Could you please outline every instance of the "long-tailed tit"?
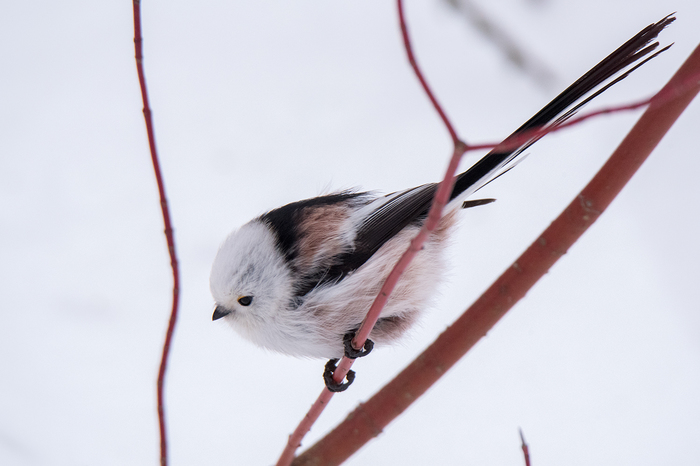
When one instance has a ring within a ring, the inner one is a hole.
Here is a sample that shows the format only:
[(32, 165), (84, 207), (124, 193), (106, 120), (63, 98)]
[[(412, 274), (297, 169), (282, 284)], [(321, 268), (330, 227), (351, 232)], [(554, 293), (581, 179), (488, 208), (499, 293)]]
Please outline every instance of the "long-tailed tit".
[[(426, 219), (437, 185), (432, 183), (385, 195), (363, 192), (345, 191), (291, 203), (257, 217), (230, 234), (219, 249), (211, 270), (210, 285), (216, 304), (213, 319), (225, 319), (244, 337), (265, 348), (296, 356), (338, 359), (345, 351), (344, 338), (357, 330), (388, 274)], [(370, 335), (371, 340), (380, 345), (394, 343), (415, 322), (442, 276), (442, 257), (460, 209), (468, 196), (509, 168), (517, 157), (541, 136), (534, 135), (512, 150), (491, 152), (456, 177), (453, 191), (440, 223), (401, 278)], [(560, 124), (582, 106), (664, 49), (655, 53), (658, 42), (651, 43), (674, 18), (670, 16), (644, 29), (575, 82), (512, 134), (511, 138), (545, 126)]]

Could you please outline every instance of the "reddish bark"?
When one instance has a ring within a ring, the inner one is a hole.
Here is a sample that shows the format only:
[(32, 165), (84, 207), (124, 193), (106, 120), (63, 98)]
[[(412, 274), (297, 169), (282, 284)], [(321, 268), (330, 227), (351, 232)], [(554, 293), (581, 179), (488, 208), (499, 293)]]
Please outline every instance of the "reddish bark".
[(167, 466), (167, 443), (164, 402), (164, 382), (171, 342), (177, 318), (179, 299), (179, 272), (172, 226), (166, 197), (164, 184), (157, 155), (152, 117), (150, 108), (143, 64), (140, 6), (140, 0), (134, 0), (133, 3), (135, 56), (138, 76), (143, 104), (143, 110), (146, 126), (150, 152), (159, 194), (160, 204), (164, 223), (166, 239), (170, 258), (173, 277), (172, 304), (171, 313), (164, 343), (157, 381), (157, 405), (160, 435), (160, 462), (162, 466)]

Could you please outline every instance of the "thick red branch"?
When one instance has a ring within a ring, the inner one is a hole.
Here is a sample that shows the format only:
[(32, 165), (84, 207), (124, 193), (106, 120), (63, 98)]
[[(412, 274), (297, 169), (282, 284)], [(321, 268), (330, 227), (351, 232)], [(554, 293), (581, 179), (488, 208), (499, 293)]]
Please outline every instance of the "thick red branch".
[(160, 462), (162, 466), (167, 466), (167, 444), (164, 401), (164, 382), (171, 342), (177, 318), (179, 298), (179, 272), (172, 226), (166, 197), (164, 184), (157, 155), (153, 125), (144, 73), (141, 29), (140, 0), (133, 0), (135, 58), (143, 105), (143, 110), (146, 126), (150, 152), (159, 194), (160, 203), (165, 229), (165, 234), (170, 258), (173, 277), (172, 306), (157, 379), (157, 405), (160, 435)]
[(430, 346), (396, 377), (370, 399), (356, 408), (344, 421), (294, 461), (294, 465), (339, 465), (370, 440), (417, 399), (489, 331), (500, 319), (555, 263), (604, 211), (656, 146), (700, 89), (700, 81), (696, 78), (700, 72), (700, 46), (698, 46), (670, 81), (651, 103), (643, 115), (594, 178), (550, 226), (497, 280), (481, 297)]

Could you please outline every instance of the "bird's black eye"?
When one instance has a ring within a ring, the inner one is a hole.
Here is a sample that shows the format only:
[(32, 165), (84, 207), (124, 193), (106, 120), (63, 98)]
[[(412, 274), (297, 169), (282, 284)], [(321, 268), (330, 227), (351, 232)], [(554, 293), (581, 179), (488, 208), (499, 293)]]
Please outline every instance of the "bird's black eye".
[(251, 296), (243, 296), (239, 298), (238, 299), (238, 303), (242, 305), (243, 306), (249, 306), (252, 302), (253, 301), (253, 297)]

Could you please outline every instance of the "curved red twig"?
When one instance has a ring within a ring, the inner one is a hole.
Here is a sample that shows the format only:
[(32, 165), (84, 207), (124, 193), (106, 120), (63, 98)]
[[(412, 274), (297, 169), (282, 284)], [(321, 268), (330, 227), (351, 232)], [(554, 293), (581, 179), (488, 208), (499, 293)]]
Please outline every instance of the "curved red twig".
[[(461, 142), (448, 118), (430, 89), (420, 70), (414, 57), (404, 17), (402, 0), (397, 0), (398, 14), (404, 45), (411, 65), (422, 86), (448, 130), (454, 144), (453, 154), (444, 178), (438, 188), (426, 222), (416, 237), (412, 240), (408, 249), (394, 267), (390, 273), (360, 326), (352, 343), (356, 349), (362, 348), (376, 322), (390, 295), (405, 270), (419, 251), (431, 232), (435, 229), (442, 215), (442, 211), (448, 200), (453, 187), (455, 174), (460, 160), (466, 149), (465, 144)], [(318, 418), (334, 394), (325, 388), (290, 437), (278, 461), (275, 466), (287, 466), (292, 462), (296, 450), (300, 445), (303, 438)], [(343, 381), (347, 373), (353, 365), (354, 360), (343, 357), (334, 372), (334, 380), (339, 383)]]
[(455, 147), (461, 145), (459, 138), (456, 131), (426, 81), (418, 65), (413, 52), (404, 15), (402, 0), (397, 0), (397, 6), (400, 25), (404, 46), (409, 62), (412, 67), (415, 74), (429, 99), (438, 113), (449, 133)]
[(143, 110), (146, 126), (150, 152), (159, 193), (160, 204), (165, 228), (165, 234), (170, 258), (173, 277), (172, 307), (164, 344), (157, 382), (157, 404), (160, 435), (160, 462), (162, 466), (167, 466), (167, 444), (164, 401), (164, 382), (171, 342), (177, 318), (179, 298), (179, 272), (172, 226), (166, 197), (164, 184), (160, 168), (156, 149), (153, 125), (144, 73), (142, 43), (140, 9), (140, 0), (133, 0), (134, 34), (135, 57), (143, 105)]

